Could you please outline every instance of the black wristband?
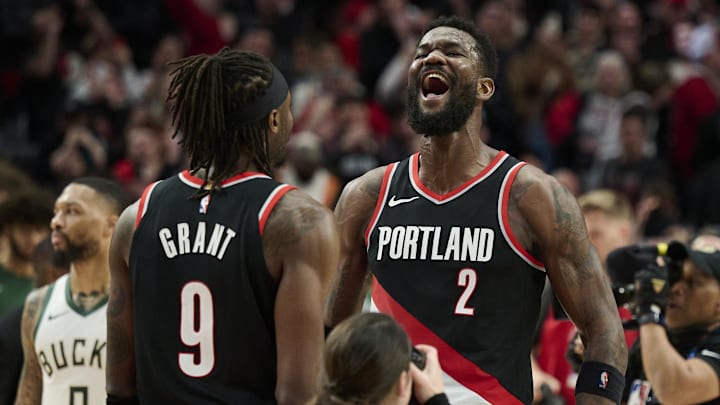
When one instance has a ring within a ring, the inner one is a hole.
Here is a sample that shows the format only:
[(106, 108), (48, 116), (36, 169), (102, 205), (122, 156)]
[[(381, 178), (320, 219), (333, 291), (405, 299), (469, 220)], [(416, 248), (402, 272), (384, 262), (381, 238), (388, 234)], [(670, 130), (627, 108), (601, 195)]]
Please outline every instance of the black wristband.
[(651, 323), (654, 324), (661, 324), (661, 318), (659, 313), (651, 312), (640, 315), (637, 319), (639, 325), (643, 325)]
[(449, 401), (447, 397), (444, 393), (440, 393), (435, 395), (426, 401), (423, 405), (449, 405)]
[(587, 361), (582, 364), (580, 370), (577, 381), (575, 390), (575, 394), (586, 393), (602, 396), (611, 400), (618, 404), (620, 403), (625, 384), (625, 379), (623, 374), (613, 366), (605, 363), (594, 361)]
[(127, 397), (119, 397), (111, 394), (107, 394), (106, 401), (106, 405), (139, 405), (139, 400), (137, 396)]
[(661, 324), (661, 316), (662, 310), (660, 306), (656, 304), (652, 304), (639, 308), (639, 315), (637, 319), (639, 325), (643, 325), (649, 323)]

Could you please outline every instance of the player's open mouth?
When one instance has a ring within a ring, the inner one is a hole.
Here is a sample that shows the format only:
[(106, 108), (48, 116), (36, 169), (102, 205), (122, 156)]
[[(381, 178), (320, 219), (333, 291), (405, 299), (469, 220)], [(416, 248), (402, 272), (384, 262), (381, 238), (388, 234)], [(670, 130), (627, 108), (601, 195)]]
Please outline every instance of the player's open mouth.
[(439, 73), (435, 72), (428, 72), (423, 78), (421, 85), (421, 91), (424, 99), (436, 99), (440, 98), (448, 92), (449, 88), (449, 82), (447, 78)]

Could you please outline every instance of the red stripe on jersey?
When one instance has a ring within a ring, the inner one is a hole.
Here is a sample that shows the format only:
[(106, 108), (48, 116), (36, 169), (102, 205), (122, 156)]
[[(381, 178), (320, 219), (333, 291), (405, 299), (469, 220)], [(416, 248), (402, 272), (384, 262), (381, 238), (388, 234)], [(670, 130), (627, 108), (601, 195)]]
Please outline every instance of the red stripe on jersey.
[(413, 344), (428, 344), (433, 346), (437, 349), (443, 371), (470, 390), (483, 397), (491, 403), (506, 404), (521, 404), (522, 402), (503, 387), (494, 376), (487, 373), (457, 351), (403, 308), (398, 302), (394, 300), (380, 284), (374, 276), (373, 278), (372, 299), (377, 308), (382, 312), (390, 315), (402, 325), (409, 336)]
[(365, 245), (369, 247), (369, 240), (370, 234), (376, 223), (379, 217), (379, 215), (384, 205), (385, 201), (390, 178), (394, 168), (398, 163), (392, 163), (387, 166), (383, 178), (375, 208), (364, 234)]
[(260, 235), (262, 236), (266, 222), (271, 212), (274, 207), (282, 197), (288, 192), (296, 188), (296, 187), (289, 185), (281, 185), (274, 190), (263, 205), (260, 211), (259, 216), (259, 227)]
[(136, 215), (135, 228), (136, 230), (141, 220), (145, 213), (146, 209), (147, 200), (155, 186), (160, 182), (156, 180), (156, 182), (149, 184), (144, 190), (139, 200), (138, 210)]
[[(244, 172), (224, 180), (220, 183), (222, 187), (223, 186), (237, 181), (249, 177), (259, 176), (269, 178), (268, 174), (257, 172)], [(198, 187), (202, 187), (204, 180), (191, 174), (188, 170), (184, 170), (179, 175), (186, 181)]]
[(528, 252), (524, 248), (518, 241), (511, 229), (508, 212), (508, 205), (510, 192), (514, 181), (520, 169), (528, 163), (522, 162), (511, 169), (507, 176), (507, 180), (501, 198), (502, 224), (510, 241), (518, 253), (531, 263), (541, 268), (544, 268), (544, 264), (539, 260), (534, 257)]
[(422, 192), (439, 201), (443, 201), (449, 199), (466, 190), (476, 182), (485, 177), (488, 173), (496, 168), (507, 154), (506, 152), (500, 151), (490, 163), (478, 174), (455, 189), (445, 194), (437, 194), (424, 185), (420, 179), (419, 172), (419, 162), (420, 158), (419, 153), (416, 153), (413, 159), (411, 159), (411, 164), (410, 171), (414, 181)]

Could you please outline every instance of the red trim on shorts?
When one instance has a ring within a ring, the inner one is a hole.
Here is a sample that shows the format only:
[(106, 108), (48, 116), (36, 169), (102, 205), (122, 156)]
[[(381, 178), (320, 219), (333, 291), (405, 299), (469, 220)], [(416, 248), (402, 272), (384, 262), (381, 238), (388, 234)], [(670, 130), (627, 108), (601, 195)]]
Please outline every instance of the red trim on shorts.
[(503, 387), (495, 377), (484, 371), (471, 361), (458, 352), (440, 337), (414, 317), (389, 295), (374, 276), (373, 279), (372, 298), (375, 305), (381, 312), (389, 314), (402, 325), (409, 336), (413, 344), (428, 344), (434, 346), (437, 350), (443, 371), (468, 389), (476, 393), (491, 403), (504, 404), (521, 404), (522, 402)]
[(267, 219), (275, 206), (284, 195), (288, 192), (297, 188), (290, 185), (281, 185), (276, 188), (268, 197), (268, 198), (261, 208), (259, 215), (259, 231), (261, 236), (263, 234)]
[[(223, 186), (245, 178), (253, 176), (260, 176), (269, 178), (268, 174), (257, 172), (244, 172), (224, 180), (219, 185)], [(204, 180), (191, 174), (188, 170), (183, 170), (180, 174), (186, 181), (200, 187), (204, 184)]]
[(376, 223), (385, 201), (387, 192), (387, 188), (393, 169), (397, 164), (397, 162), (388, 165), (384, 174), (375, 208), (364, 233), (364, 237), (365, 245), (369, 247), (369, 238), (370, 234)]
[(159, 180), (148, 185), (144, 190), (139, 200), (138, 210), (136, 215), (135, 228), (136, 230), (139, 225), (141, 220), (144, 215), (146, 208), (147, 200), (155, 186), (159, 183)]
[(524, 248), (518, 241), (512, 231), (509, 220), (508, 207), (509, 195), (514, 181), (520, 169), (526, 165), (526, 162), (522, 162), (511, 169), (508, 175), (503, 194), (501, 197), (501, 213), (503, 226), (510, 242), (514, 247), (518, 253), (531, 263), (541, 268), (544, 268), (544, 264), (539, 260), (534, 257), (528, 252)]
[(443, 201), (451, 198), (465, 191), (478, 181), (484, 177), (498, 166), (507, 153), (503, 151), (500, 151), (487, 166), (478, 174), (453, 190), (445, 194), (437, 194), (424, 185), (420, 179), (419, 172), (419, 161), (420, 159), (419, 152), (415, 154), (414, 159), (411, 159), (412, 165), (410, 169), (411, 175), (415, 183), (422, 192), (439, 201)]

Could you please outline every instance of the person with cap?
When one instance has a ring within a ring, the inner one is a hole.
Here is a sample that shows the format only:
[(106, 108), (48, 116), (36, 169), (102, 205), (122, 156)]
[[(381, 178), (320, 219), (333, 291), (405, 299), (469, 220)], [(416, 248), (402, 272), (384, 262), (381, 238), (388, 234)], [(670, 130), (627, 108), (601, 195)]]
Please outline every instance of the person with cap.
[(706, 246), (698, 250), (677, 242), (671, 242), (667, 250), (668, 265), (664, 266), (650, 266), (635, 273), (635, 291), (634, 303), (639, 325), (640, 340), (639, 353), (634, 350), (630, 352), (626, 392), (628, 405), (656, 403), (689, 403), (720, 404), (720, 251), (713, 247)]
[(291, 96), (282, 74), (266, 59), (254, 53), (224, 49), (216, 54), (192, 56), (175, 62), (169, 92), (173, 119), (191, 168), (147, 187), (138, 201), (121, 214), (110, 250), (111, 292), (108, 307), (108, 343), (107, 404), (265, 404), (308, 404), (318, 393), (324, 341), (323, 308), (339, 258), (338, 231), (331, 211), (304, 193), (272, 178), (274, 167), (283, 160), (292, 125)]

